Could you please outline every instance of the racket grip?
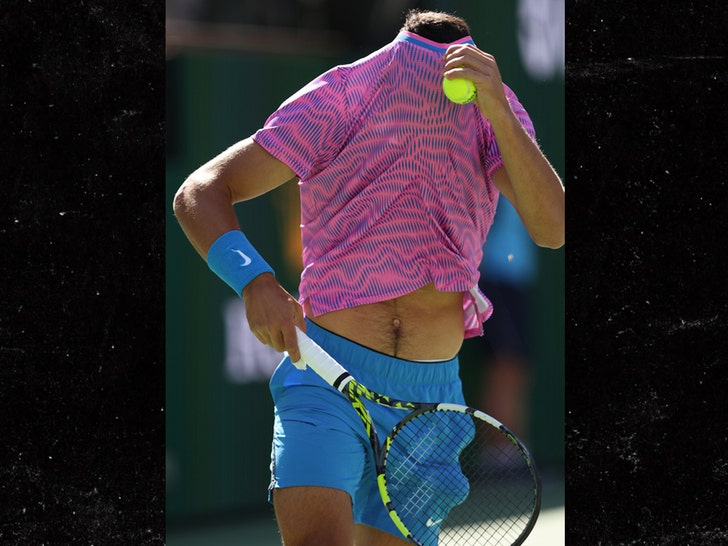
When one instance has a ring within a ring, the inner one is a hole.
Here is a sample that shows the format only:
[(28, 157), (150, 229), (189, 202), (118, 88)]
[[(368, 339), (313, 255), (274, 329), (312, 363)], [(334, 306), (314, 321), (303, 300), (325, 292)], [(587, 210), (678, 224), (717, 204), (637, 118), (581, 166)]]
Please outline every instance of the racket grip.
[(321, 377), (332, 386), (336, 388), (343, 387), (341, 383), (342, 377), (349, 376), (348, 372), (322, 348), (298, 328), (296, 328), (297, 333), (298, 345), (301, 356), (301, 361), (293, 364), (301, 369), (305, 369), (305, 365), (309, 366)]

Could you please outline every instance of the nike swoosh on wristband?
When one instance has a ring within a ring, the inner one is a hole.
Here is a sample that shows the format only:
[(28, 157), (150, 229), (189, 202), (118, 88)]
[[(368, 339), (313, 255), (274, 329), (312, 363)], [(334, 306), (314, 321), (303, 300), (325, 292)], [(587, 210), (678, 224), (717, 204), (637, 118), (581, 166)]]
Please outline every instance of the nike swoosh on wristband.
[(235, 252), (236, 252), (242, 256), (245, 260), (243, 264), (241, 264), (241, 267), (245, 267), (251, 264), (252, 262), (251, 258), (249, 257), (241, 251), (237, 249), (231, 249)]

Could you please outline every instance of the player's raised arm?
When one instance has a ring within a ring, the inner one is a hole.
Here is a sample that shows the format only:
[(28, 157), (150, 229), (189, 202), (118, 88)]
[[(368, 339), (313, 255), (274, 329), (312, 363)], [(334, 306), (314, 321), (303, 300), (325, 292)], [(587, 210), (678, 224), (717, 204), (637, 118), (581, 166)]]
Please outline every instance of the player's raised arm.
[(444, 75), (448, 78), (462, 78), (471, 80), (478, 91), (474, 100), (483, 116), (491, 123), (505, 168), (497, 170), (492, 179), (500, 191), (514, 206), (535, 243), (542, 247), (559, 248), (565, 243), (565, 199), (563, 183), (536, 143), (526, 131), (513, 111), (506, 96), (503, 83), (495, 58), (471, 44), (461, 44), (449, 48), (445, 56), (445, 68)]

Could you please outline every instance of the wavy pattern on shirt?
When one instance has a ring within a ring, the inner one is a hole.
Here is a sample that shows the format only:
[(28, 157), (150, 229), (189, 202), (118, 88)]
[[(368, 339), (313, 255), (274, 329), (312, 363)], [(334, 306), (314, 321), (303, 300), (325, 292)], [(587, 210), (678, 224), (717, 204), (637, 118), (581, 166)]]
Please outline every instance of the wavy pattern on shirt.
[[(481, 333), (481, 322), (490, 315), (491, 308), (477, 310), (469, 289), (477, 284), (483, 244), (494, 216), (499, 195), (490, 177), (503, 164), (492, 129), (474, 104), (456, 105), (446, 98), (441, 88), (443, 56), (448, 44), (438, 44), (404, 31), (393, 42), (353, 64), (333, 67), (283, 103), (253, 139), (294, 170), (300, 179), (303, 252), (304, 268), (299, 289), (302, 300), (308, 300), (315, 315), (404, 295), (432, 282), (441, 291), (463, 291), (467, 337)], [(535, 137), (530, 119), (510, 88), (504, 87), (511, 106), (531, 136)]]

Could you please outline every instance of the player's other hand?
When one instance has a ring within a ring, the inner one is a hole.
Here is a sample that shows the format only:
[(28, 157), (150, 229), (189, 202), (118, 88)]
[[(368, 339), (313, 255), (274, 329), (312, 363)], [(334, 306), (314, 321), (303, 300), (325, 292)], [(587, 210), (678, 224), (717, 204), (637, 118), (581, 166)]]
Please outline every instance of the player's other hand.
[(305, 323), (302, 307), (277, 281), (271, 273), (264, 273), (252, 280), (243, 290), (242, 294), (245, 302), (246, 316), (251, 331), (258, 340), (279, 352), (287, 351), (293, 363), (301, 359), (297, 341), (296, 326), (305, 332)]
[(501, 75), (495, 59), (492, 55), (482, 51), (472, 44), (457, 44), (449, 47), (444, 57), (444, 75), (450, 78), (463, 78), (471, 80), (475, 85), (477, 92), (476, 102), (482, 114), (488, 119), (510, 110), (504, 90)]

